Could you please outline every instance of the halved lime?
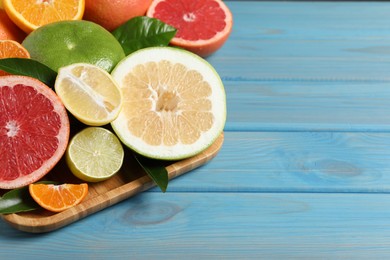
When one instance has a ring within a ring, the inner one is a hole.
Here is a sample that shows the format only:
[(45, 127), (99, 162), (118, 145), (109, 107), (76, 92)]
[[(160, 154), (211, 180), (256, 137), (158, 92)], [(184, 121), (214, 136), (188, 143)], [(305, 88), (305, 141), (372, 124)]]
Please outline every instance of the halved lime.
[(66, 161), (72, 173), (81, 180), (92, 182), (96, 182), (105, 180), (116, 174), (120, 169), (123, 163), (124, 155), (124, 151), (122, 145), (117, 137), (110, 131), (104, 128), (98, 127), (88, 127), (76, 134), (70, 141), (66, 154)]

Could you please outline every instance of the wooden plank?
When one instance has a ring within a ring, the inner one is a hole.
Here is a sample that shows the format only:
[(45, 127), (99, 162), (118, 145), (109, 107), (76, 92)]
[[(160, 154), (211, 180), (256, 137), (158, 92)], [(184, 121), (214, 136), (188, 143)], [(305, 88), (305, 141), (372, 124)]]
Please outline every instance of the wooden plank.
[[(285, 2), (251, 2), (248, 9), (247, 4), (236, 1), (227, 3), (232, 10), (236, 21), (232, 35), (224, 47), (207, 60), (215, 67), (223, 79), (226, 88), (228, 109), (226, 131), (344, 131), (389, 131), (390, 97), (390, 47), (384, 43), (390, 41), (390, 6), (383, 3)], [(253, 17), (259, 18), (255, 23)]]
[[(306, 132), (226, 132), (224, 145), (216, 158), (207, 164), (189, 173), (170, 182), (168, 190), (172, 192), (261, 192), (291, 192), (348, 193), (390, 193), (390, 133)], [(157, 188), (151, 191), (159, 192)]]
[(390, 82), (346, 82), (302, 81), (277, 81), (250, 81), (246, 82), (238, 81), (231, 81), (225, 82), (227, 97), (227, 121), (225, 131), (318, 131), (390, 131)]
[(385, 43), (390, 41), (390, 29), (388, 25), (390, 18), (390, 6), (384, 3), (372, 2), (345, 2), (341, 3), (333, 2), (251, 2), (249, 9), (247, 4), (236, 1), (227, 3), (232, 10), (235, 22), (232, 35), (223, 48), (208, 59), (216, 68), (224, 80), (236, 79), (253, 80), (283, 79), (318, 80), (354, 80), (358, 81), (377, 80), (390, 81), (389, 67), (390, 55), (390, 46)]
[[(41, 210), (3, 215), (0, 216), (4, 220), (17, 229), (28, 232), (37, 233), (49, 232), (70, 224), (92, 214), (153, 187), (156, 185), (152, 179), (144, 173), (136, 163), (134, 158), (130, 155), (125, 159), (126, 163), (117, 174), (106, 181), (88, 184), (88, 196), (79, 204), (66, 210), (56, 213), (50, 212), (46, 210)], [(203, 165), (216, 156), (222, 146), (224, 138), (222, 133), (211, 146), (204, 151), (192, 157), (168, 164), (166, 166), (167, 173), (170, 180)], [(50, 180), (56, 180), (61, 179), (68, 183), (70, 179), (66, 173), (70, 171), (64, 166), (51, 176)], [(76, 181), (72, 179), (71, 184)]]
[(108, 259), (114, 255), (125, 259), (157, 259), (163, 257), (177, 259), (307, 259), (336, 259), (347, 258), (359, 259), (386, 258), (390, 253), (390, 229), (388, 222), (390, 215), (390, 194), (356, 194), (238, 193), (169, 193), (163, 195), (154, 193), (144, 193), (73, 224), (58, 231), (39, 236), (16, 232), (0, 221), (0, 259), (8, 259), (29, 256), (35, 258), (51, 258), (55, 255), (65, 259), (73, 258)]

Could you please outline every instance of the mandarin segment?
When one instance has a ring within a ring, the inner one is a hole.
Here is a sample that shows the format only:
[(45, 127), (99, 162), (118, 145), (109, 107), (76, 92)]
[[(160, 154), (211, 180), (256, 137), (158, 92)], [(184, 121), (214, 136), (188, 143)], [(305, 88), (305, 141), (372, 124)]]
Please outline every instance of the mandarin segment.
[(60, 212), (70, 208), (79, 204), (87, 196), (88, 192), (88, 184), (84, 183), (80, 184), (65, 184), (57, 185), (51, 184), (38, 183), (34, 184), (29, 184), (29, 191), (33, 199), (42, 207), (47, 210), (54, 212)]

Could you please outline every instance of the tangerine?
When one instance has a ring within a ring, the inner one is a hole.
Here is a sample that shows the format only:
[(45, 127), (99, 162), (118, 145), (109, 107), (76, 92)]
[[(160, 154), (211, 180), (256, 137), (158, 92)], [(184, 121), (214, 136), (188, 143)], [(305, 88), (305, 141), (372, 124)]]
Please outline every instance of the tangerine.
[(29, 184), (29, 192), (32, 198), (42, 207), (50, 211), (55, 212), (60, 212), (72, 207), (78, 204), (87, 196), (88, 192), (88, 184), (84, 183), (78, 184), (63, 184), (59, 185), (38, 183), (36, 184)]
[(114, 1), (110, 0), (86, 0), (85, 5), (85, 11), (83, 19), (91, 21), (99, 24), (111, 32), (113, 30), (133, 17), (145, 15), (146, 12), (152, 1), (153, 0), (118, 0)]
[[(0, 59), (7, 58), (30, 58), (30, 56), (27, 50), (19, 43), (13, 40), (0, 40)], [(0, 70), (0, 76), (9, 75), (11, 75), (10, 74), (2, 70)]]
[(3, 9), (0, 9), (0, 40), (8, 40), (6, 39), (14, 40), (18, 42), (21, 42), (26, 36), (26, 34), (13, 23)]

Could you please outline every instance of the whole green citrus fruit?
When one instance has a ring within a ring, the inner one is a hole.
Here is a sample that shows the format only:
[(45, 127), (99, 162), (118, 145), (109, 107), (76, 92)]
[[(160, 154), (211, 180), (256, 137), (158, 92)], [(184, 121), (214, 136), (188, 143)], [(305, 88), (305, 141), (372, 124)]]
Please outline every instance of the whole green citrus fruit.
[(64, 21), (52, 23), (38, 28), (26, 37), (22, 44), (29, 52), (32, 59), (36, 60), (46, 65), (56, 71), (60, 68), (70, 64), (83, 62), (96, 65), (109, 72), (114, 68), (117, 63), (126, 56), (120, 44), (111, 33), (99, 25), (92, 22), (81, 20), (76, 21)]

